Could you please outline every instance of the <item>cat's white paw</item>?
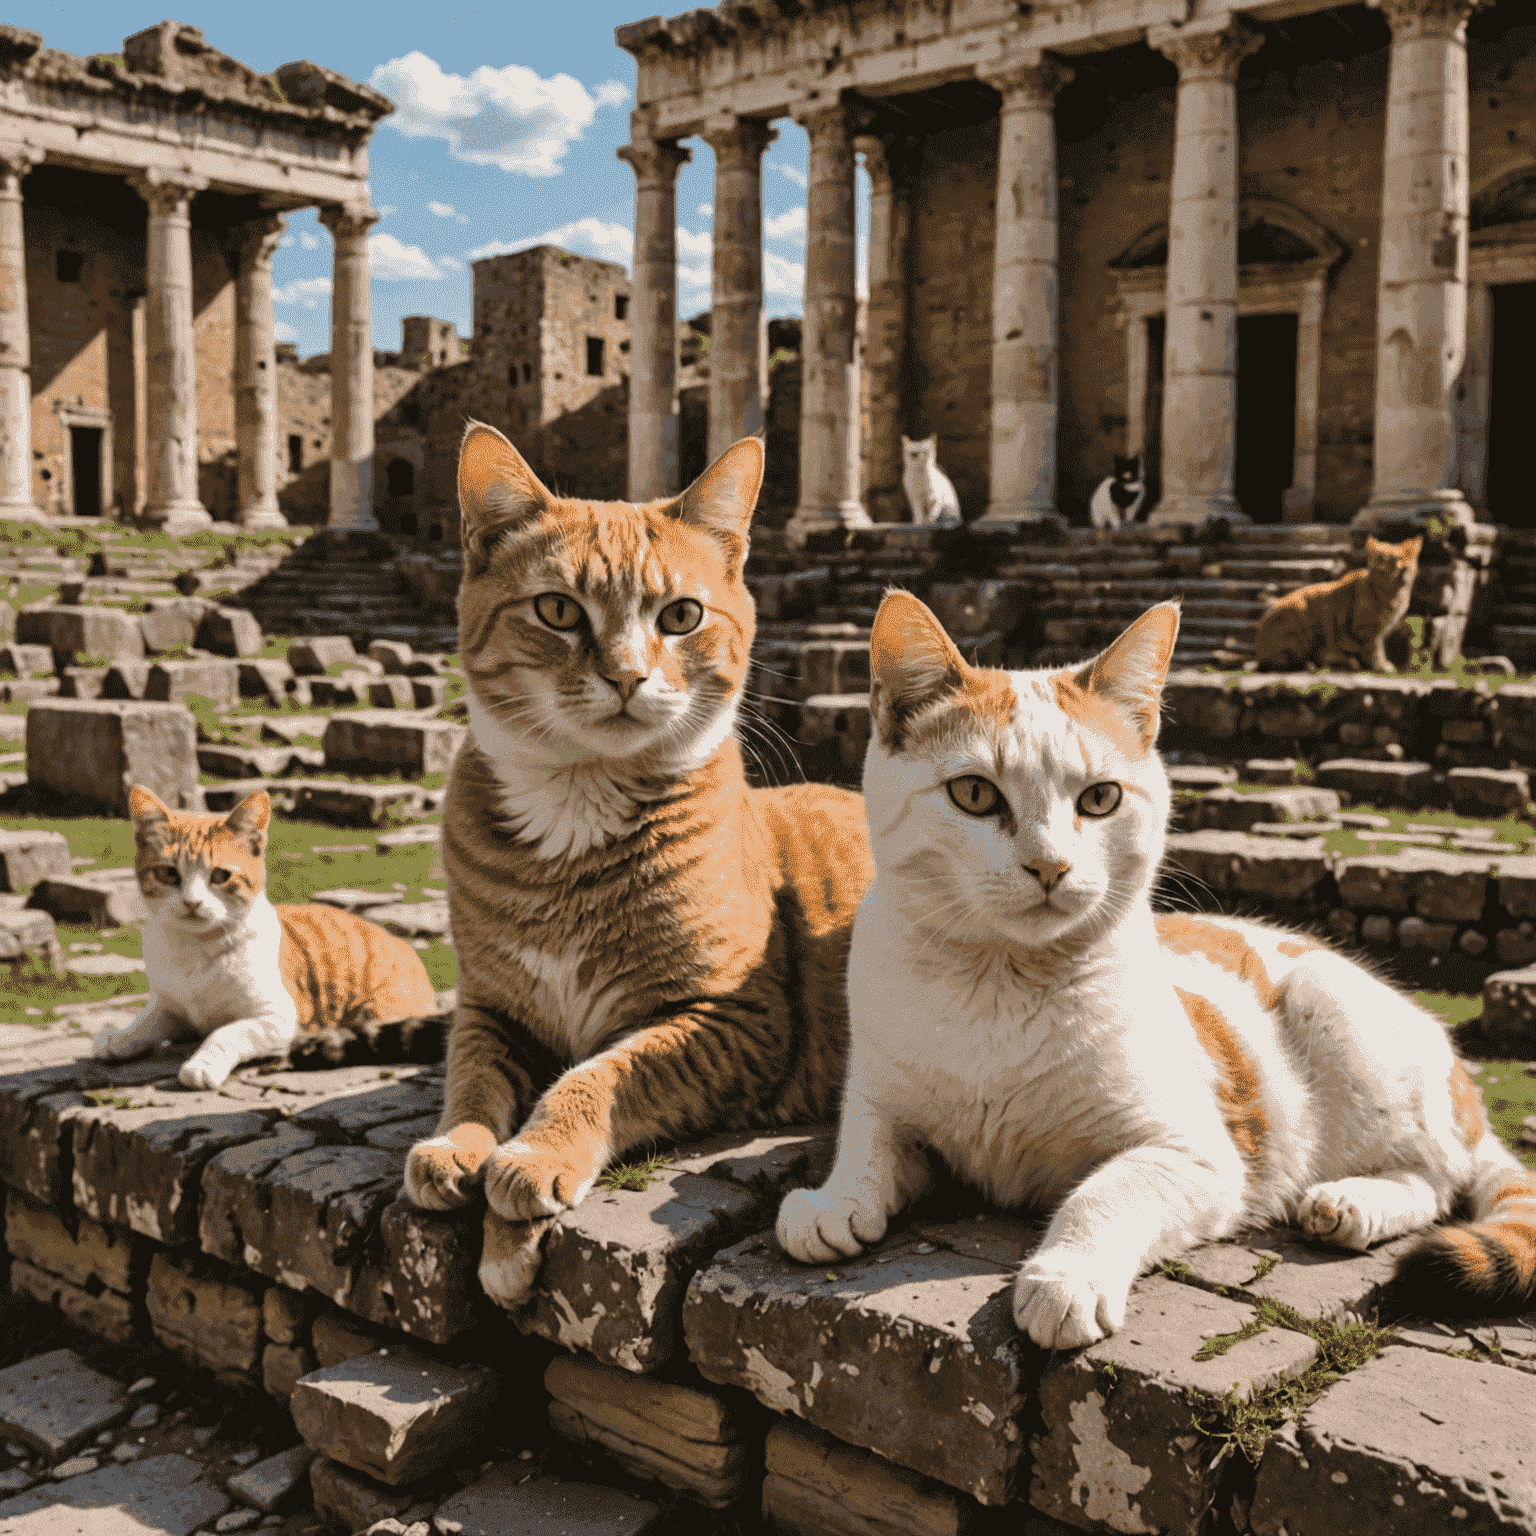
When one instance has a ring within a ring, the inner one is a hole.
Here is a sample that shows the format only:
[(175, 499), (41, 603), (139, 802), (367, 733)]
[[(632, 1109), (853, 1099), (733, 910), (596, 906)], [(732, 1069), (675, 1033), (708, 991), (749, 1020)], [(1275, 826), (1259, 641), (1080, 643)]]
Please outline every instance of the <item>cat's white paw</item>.
[(1014, 1290), (1014, 1315), (1017, 1326), (1039, 1346), (1049, 1349), (1069, 1349), (1092, 1343), (1118, 1330), (1124, 1322), (1129, 1286), (1107, 1278), (1092, 1256), (1059, 1252), (1040, 1254), (1025, 1264), (1016, 1278)]
[(178, 1079), (182, 1086), (189, 1088), (209, 1090), (218, 1088), (225, 1082), (236, 1063), (218, 1054), (209, 1054), (199, 1051), (183, 1063), (178, 1073)]
[(828, 1263), (858, 1256), (866, 1246), (879, 1242), (886, 1232), (887, 1218), (883, 1207), (857, 1196), (827, 1188), (790, 1190), (782, 1202), (776, 1226), (776, 1237), (783, 1251), (803, 1263)]
[(1379, 1223), (1352, 1196), (1342, 1184), (1321, 1183), (1305, 1191), (1297, 1209), (1297, 1222), (1304, 1230), (1332, 1245), (1358, 1251), (1366, 1251), (1382, 1234), (1377, 1230)]
[(115, 1030), (105, 1030), (96, 1036), (92, 1048), (93, 1057), (111, 1059), (125, 1059), (141, 1054), (148, 1048), (138, 1044), (131, 1026)]

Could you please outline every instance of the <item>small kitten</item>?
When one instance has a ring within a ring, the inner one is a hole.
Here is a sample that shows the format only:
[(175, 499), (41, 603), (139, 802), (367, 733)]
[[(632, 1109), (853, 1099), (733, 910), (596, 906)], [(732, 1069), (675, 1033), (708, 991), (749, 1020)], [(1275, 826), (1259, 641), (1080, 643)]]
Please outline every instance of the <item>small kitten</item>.
[(1090, 517), (1093, 528), (1111, 530), (1130, 525), (1135, 519), (1142, 505), (1146, 491), (1139, 454), (1130, 457), (1114, 455), (1114, 472), (1103, 480), (1094, 491), (1090, 504)]
[(871, 736), (863, 779), (876, 877), (856, 916), (848, 966), (849, 1058), (835, 1166), (822, 1189), (792, 1191), (780, 1205), (777, 1238), (793, 1258), (822, 1265), (858, 1255), (926, 1185), (929, 1149), (998, 1205), (1051, 1212), (1046, 1236), (1015, 1279), (1015, 1322), (1043, 1348), (1076, 1348), (1121, 1327), (1135, 1276), (1200, 1244), (1281, 1219), (1336, 1247), (1355, 1250), (1419, 1230), (1425, 1237), (1398, 1262), (1394, 1301), (1416, 1312), (1516, 1313), (1536, 1300), (1536, 1173), (1521, 1166), (1490, 1127), (1482, 1100), (1437, 1020), (1363, 968), (1313, 940), (1238, 918), (1152, 912), (1151, 891), (1163, 855), (1171, 789), (1155, 747), (1162, 689), (1178, 628), (1176, 604), (1154, 606), (1093, 662), (1063, 671), (1006, 672), (970, 667), (930, 612), (912, 595), (892, 592), (881, 605), (871, 633)]
[(913, 440), (903, 435), (903, 489), (911, 510), (913, 523), (918, 525), (957, 526), (961, 521), (958, 497), (952, 482), (937, 465), (937, 434), (923, 440)]
[(1408, 612), (1423, 538), (1415, 537), (1397, 545), (1368, 538), (1368, 565), (1333, 581), (1306, 586), (1272, 601), (1257, 630), (1256, 649), (1261, 670), (1293, 670), (1314, 661), (1326, 669), (1368, 670), (1390, 673), (1396, 670), (1385, 654), (1385, 641)]
[(179, 1082), (190, 1088), (216, 1089), (241, 1062), (284, 1053), (299, 1035), (376, 1019), (398, 1019), (435, 1012), (436, 996), (420, 957), (408, 944), (372, 922), (324, 905), (273, 905), (267, 898), (264, 856), (271, 801), (264, 791), (255, 791), (224, 817), (171, 810), (145, 787), (134, 787), (129, 798), (136, 843), (136, 874), (149, 912), (142, 939), (151, 999), (132, 1025), (96, 1037), (96, 1056), (121, 1059), (144, 1054), (164, 1040), (197, 1033), (205, 1041), (179, 1069)]

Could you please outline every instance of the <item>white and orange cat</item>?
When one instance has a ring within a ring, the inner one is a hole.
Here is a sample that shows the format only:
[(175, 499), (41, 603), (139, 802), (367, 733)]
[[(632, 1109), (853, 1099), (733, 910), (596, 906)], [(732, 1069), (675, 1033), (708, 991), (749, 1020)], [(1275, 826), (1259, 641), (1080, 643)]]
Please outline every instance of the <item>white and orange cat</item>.
[(1161, 691), (1179, 623), (1176, 604), (1151, 608), (1096, 660), (1072, 671), (1006, 672), (971, 668), (918, 599), (892, 592), (878, 612), (871, 639), (873, 726), (863, 782), (876, 875), (855, 919), (849, 966), (850, 1055), (835, 1167), (823, 1188), (789, 1193), (778, 1216), (778, 1240), (794, 1258), (821, 1264), (858, 1254), (926, 1184), (925, 1147), (999, 1204), (1052, 1210), (1046, 1237), (1015, 1280), (1016, 1322), (1042, 1347), (1082, 1346), (1121, 1327), (1135, 1276), (1196, 1244), (1279, 1219), (1351, 1250), (1431, 1226), (1465, 1199), (1473, 1222), (1435, 1228), (1399, 1267), (1399, 1285), (1421, 1311), (1519, 1309), (1536, 1296), (1536, 1182), (1492, 1133), (1480, 1098), (1436, 1019), (1352, 962), (1310, 940), (1235, 918), (1153, 914), (1149, 896), (1163, 853), (1170, 794), (1155, 745)]

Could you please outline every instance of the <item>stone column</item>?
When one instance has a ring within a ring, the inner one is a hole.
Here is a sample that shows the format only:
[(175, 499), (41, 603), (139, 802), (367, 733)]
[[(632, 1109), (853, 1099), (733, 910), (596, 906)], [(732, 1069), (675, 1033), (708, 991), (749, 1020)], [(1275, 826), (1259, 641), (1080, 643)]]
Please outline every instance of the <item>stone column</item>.
[(1071, 71), (1037, 55), (981, 77), (1002, 93), (994, 244), (989, 502), (977, 526), (1037, 521), (1055, 516), (1058, 348), (1058, 259), (1057, 158), (1054, 112), (1056, 94), (1071, 78)]
[(196, 354), (194, 328), (190, 209), (192, 198), (207, 182), (184, 173), (149, 169), (133, 179), (132, 184), (148, 205), (146, 275), (147, 436), (148, 480), (144, 518), (171, 533), (191, 532), (213, 522), (199, 500)]
[(800, 503), (785, 532), (792, 543), (802, 543), (810, 533), (870, 526), (870, 520), (860, 500), (860, 396), (857, 336), (855, 184), (856, 161), (844, 107), (836, 105), (797, 115), (810, 137), (804, 308), (802, 326), (802, 392), (800, 438)]
[(232, 231), (229, 246), (236, 272), (234, 377), (239, 519), (245, 528), (280, 528), (288, 526), (277, 503), (279, 432), (272, 282), (272, 260), (287, 222), (280, 214), (242, 224)]
[(332, 432), (329, 527), (372, 531), (378, 526), (373, 509), (374, 405), (369, 271), (368, 232), (381, 216), (368, 206), (336, 205), (320, 209), (319, 218), (333, 236), (333, 281), (331, 301), (331, 348), (330, 359)]
[(708, 457), (712, 461), (738, 439), (763, 431), (767, 387), (762, 344), (763, 282), (761, 156), (778, 135), (762, 120), (729, 117), (709, 124), (701, 135), (714, 151), (712, 303), (708, 395)]
[(679, 443), (676, 380), (678, 348), (676, 318), (676, 179), (679, 168), (691, 160), (691, 151), (674, 141), (642, 138), (620, 147), (616, 154), (630, 165), (637, 178), (636, 209), (632, 271), (630, 382), (628, 425), (628, 491), (631, 502), (643, 503), (679, 492)]
[(1235, 85), (1241, 60), (1262, 45), (1262, 34), (1243, 21), (1227, 17), (1206, 25), (1153, 29), (1148, 39), (1179, 68), (1166, 278), (1165, 384), (1162, 443), (1162, 500), (1149, 519), (1154, 524), (1202, 522), (1213, 515), (1245, 522), (1234, 498), (1237, 343), (1238, 140)]
[(43, 151), (17, 145), (0, 145), (0, 519), (38, 521), (44, 516), (34, 500), (32, 460), (30, 350), (30, 325), (26, 275), (22, 180), (43, 157)]
[(1469, 112), (1465, 28), (1475, 0), (1371, 0), (1383, 10), (1392, 28), (1385, 134), (1378, 300), (1372, 496), (1354, 522), (1369, 527), (1391, 522), (1444, 520), (1470, 528), (1476, 516), (1456, 483), (1455, 390), (1465, 357), (1467, 294)]

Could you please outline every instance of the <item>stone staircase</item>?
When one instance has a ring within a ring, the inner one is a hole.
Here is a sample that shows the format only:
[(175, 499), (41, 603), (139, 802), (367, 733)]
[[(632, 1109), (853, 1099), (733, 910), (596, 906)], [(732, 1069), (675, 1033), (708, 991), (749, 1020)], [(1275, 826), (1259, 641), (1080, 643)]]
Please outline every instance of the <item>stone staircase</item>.
[(1506, 528), (1501, 531), (1501, 556), (1488, 604), (1487, 627), (1480, 637), (1491, 652), (1508, 657), (1520, 671), (1536, 668), (1536, 529)]

